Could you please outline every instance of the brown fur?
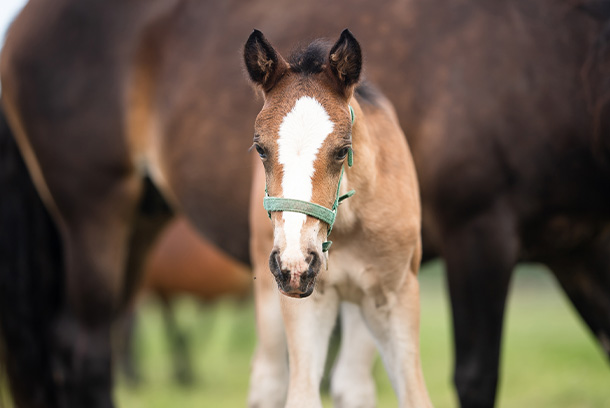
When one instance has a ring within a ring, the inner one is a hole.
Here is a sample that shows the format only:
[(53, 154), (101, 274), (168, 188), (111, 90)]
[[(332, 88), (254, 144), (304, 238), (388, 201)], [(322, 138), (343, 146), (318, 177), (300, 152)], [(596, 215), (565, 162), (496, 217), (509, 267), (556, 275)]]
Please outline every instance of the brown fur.
[[(608, 297), (606, 226), (610, 204), (607, 114), (607, 54), (596, 54), (602, 26), (567, 1), (468, 1), (306, 2), (213, 2), (190, 0), (119, 1), (73, 0), (31, 0), (10, 29), (0, 64), (4, 105), (40, 194), (62, 230), (65, 252), (68, 300), (63, 313), (88, 339), (105, 332), (123, 295), (124, 261), (138, 196), (137, 146), (150, 146), (160, 157), (147, 156), (164, 172), (164, 192), (208, 239), (240, 260), (248, 261), (248, 209), (251, 161), (246, 153), (259, 103), (253, 101), (238, 61), (243, 40), (254, 26), (276, 40), (281, 54), (305, 38), (332, 36), (347, 26), (358, 35), (366, 52), (366, 74), (392, 101), (413, 153), (421, 189), (425, 257), (441, 254), (447, 261), (456, 339), (456, 382), (462, 407), (494, 405), (504, 305), (510, 274), (517, 260), (534, 260), (549, 265), (596, 337), (607, 338), (610, 332)], [(560, 218), (568, 231), (583, 231), (569, 239), (555, 232)], [(74, 374), (81, 386), (93, 376)], [(601, 289), (587, 293), (583, 280)], [(110, 405), (109, 387), (99, 392)], [(83, 386), (80, 391), (88, 397), (96, 393)], [(103, 355), (109, 351), (102, 347), (91, 355)], [(75, 353), (74, 344), (67, 344), (67, 354)], [(76, 361), (93, 357), (79, 354)]]
[(182, 294), (189, 294), (195, 296), (204, 301), (210, 301), (225, 295), (240, 297), (246, 296), (250, 293), (252, 285), (252, 278), (249, 268), (245, 265), (234, 260), (214, 247), (206, 240), (200, 237), (184, 219), (177, 219), (170, 224), (159, 238), (147, 259), (143, 274), (142, 290), (151, 291), (167, 297)]

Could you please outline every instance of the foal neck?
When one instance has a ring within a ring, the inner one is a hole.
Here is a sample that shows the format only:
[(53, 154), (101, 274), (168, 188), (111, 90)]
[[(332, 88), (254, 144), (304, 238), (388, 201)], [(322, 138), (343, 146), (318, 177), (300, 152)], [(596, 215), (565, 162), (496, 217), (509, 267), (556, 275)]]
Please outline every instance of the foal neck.
[(367, 123), (369, 112), (364, 112), (360, 104), (355, 97), (351, 97), (350, 104), (354, 112), (355, 118), (352, 129), (353, 166), (349, 167), (346, 165), (344, 179), (341, 186), (340, 193), (343, 194), (352, 189), (356, 190), (358, 195), (367, 195), (371, 183), (376, 177), (377, 170), (376, 161), (376, 150), (371, 132), (370, 124)]
[(352, 97), (350, 103), (355, 112), (355, 119), (352, 130), (353, 164), (351, 168), (346, 167), (340, 191), (341, 195), (354, 188), (356, 195), (340, 205), (335, 225), (337, 235), (352, 228), (359, 222), (371, 217), (373, 213), (381, 211), (388, 202), (414, 202), (418, 200), (411, 186), (417, 186), (415, 172), (405, 136), (400, 127), (392, 105), (385, 99), (381, 97), (373, 103), (366, 101), (360, 102), (357, 97)]

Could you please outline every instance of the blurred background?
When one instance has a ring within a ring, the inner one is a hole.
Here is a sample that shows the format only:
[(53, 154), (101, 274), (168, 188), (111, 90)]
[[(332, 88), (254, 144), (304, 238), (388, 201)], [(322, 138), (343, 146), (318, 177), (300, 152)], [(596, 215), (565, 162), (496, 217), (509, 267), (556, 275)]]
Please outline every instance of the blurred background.
[[(157, 291), (152, 266), (149, 271), (151, 277), (140, 294), (130, 318), (117, 330), (117, 348), (122, 352), (115, 365), (117, 378), (116, 399), (118, 406), (123, 408), (208, 407), (245, 407), (249, 381), (250, 363), (255, 343), (255, 317), (250, 287), (251, 275), (246, 267), (198, 241), (193, 233), (191, 237), (193, 247), (217, 260), (217, 264), (192, 266), (203, 275), (200, 293), (190, 293), (179, 287)], [(607, 360), (546, 269), (536, 264), (523, 264), (518, 268), (512, 283), (505, 325), (498, 406), (504, 408), (538, 407), (593, 408), (610, 407), (610, 386)], [(455, 392), (451, 382), (452, 352), (450, 313), (441, 260), (423, 265), (420, 276), (421, 288), (421, 348), (424, 374), (432, 401), (439, 408), (456, 406)], [(396, 400), (380, 360), (375, 365), (379, 407), (396, 407)], [(0, 7), (0, 31), (3, 40), (6, 27), (25, 2), (20, 0), (2, 0)], [(212, 275), (220, 270), (232, 272), (223, 274), (227, 281), (214, 284)], [(12, 406), (4, 392), (0, 398), (0, 406), (8, 408)], [(324, 406), (332, 406), (326, 392)]]
[(5, 33), (9, 23), (11, 22), (14, 17), (21, 9), (26, 2), (23, 0), (4, 0), (2, 6), (0, 9), (0, 29), (2, 41), (4, 40)]

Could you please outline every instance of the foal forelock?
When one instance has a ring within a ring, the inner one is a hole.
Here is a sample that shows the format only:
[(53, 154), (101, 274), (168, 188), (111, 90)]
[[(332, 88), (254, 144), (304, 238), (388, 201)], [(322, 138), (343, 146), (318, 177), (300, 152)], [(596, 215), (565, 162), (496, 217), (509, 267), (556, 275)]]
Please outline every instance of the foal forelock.
[[(283, 197), (307, 201), (311, 201), (313, 191), (312, 178), (315, 172), (314, 163), (325, 140), (333, 132), (334, 124), (326, 110), (315, 98), (304, 96), (297, 100), (293, 108), (283, 119), (279, 129), (278, 146), (278, 160), (283, 168), (282, 184)], [(283, 226), (287, 252), (300, 251), (300, 241), (301, 229), (306, 219), (306, 215), (292, 212), (283, 212), (282, 217), (284, 222)]]

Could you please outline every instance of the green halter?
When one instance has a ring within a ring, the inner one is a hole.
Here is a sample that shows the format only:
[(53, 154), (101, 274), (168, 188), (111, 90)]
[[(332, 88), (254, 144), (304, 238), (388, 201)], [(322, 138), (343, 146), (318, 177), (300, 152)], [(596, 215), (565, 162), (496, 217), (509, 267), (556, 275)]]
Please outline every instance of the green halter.
[[(335, 221), (339, 204), (344, 200), (355, 194), (355, 190), (351, 190), (343, 195), (339, 194), (344, 171), (344, 166), (342, 166), (340, 178), (338, 184), (335, 201), (331, 209), (325, 207), (314, 203), (296, 199), (283, 198), (277, 197), (268, 197), (267, 188), (264, 189), (266, 194), (263, 203), (264, 207), (267, 211), (270, 219), (271, 217), (271, 212), (281, 212), (285, 211), (301, 213), (314, 217), (328, 224), (327, 238), (330, 235)], [(350, 168), (353, 164), (353, 151), (351, 147), (348, 150), (347, 162)], [(322, 244), (323, 252), (327, 252), (333, 242), (328, 240)], [(355, 114), (353, 108), (349, 105), (352, 126), (355, 119)]]

